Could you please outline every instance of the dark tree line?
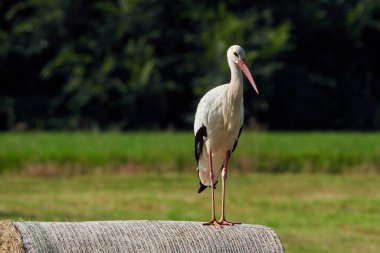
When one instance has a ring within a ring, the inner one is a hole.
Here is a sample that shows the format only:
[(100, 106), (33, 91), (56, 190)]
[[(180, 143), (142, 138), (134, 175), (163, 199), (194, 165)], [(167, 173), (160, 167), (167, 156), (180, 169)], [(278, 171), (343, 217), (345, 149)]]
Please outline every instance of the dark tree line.
[(202, 95), (213, 86), (229, 81), (229, 71), (226, 61), (226, 50), (232, 44), (239, 44), (245, 48), (249, 65), (261, 93), (257, 97), (248, 85), (245, 92), (246, 123), (250, 125), (254, 123), (271, 129), (296, 130), (336, 129), (363, 130), (380, 129), (380, 0), (356, 1), (253, 1), (206, 1), (202, 3), (186, 0), (137, 0), (101, 1), (71, 0), (2, 0), (0, 4), (0, 130), (17, 129), (152, 129), (187, 129), (191, 128), (196, 105)]

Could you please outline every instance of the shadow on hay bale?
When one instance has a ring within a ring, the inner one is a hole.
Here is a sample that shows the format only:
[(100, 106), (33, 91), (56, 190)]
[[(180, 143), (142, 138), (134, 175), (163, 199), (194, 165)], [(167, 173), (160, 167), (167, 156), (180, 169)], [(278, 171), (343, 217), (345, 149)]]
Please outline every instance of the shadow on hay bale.
[(252, 225), (246, 224), (216, 228), (212, 226), (204, 226), (199, 222), (171, 221), (158, 221), (134, 220), (132, 221), (105, 221), (81, 222), (0, 222), (1, 226), (7, 226), (7, 233), (0, 233), (0, 249), (14, 249), (14, 251), (3, 251), (7, 252), (106, 252), (223, 252), (262, 252), (283, 253), (284, 249), (277, 235), (272, 229), (259, 225)]

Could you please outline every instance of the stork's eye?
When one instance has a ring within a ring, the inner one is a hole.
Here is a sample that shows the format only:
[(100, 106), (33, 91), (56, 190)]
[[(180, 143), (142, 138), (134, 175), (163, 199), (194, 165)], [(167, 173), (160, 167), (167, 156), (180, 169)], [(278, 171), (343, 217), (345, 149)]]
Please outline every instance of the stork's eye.
[(238, 56), (238, 55), (235, 51), (234, 54), (237, 58)]

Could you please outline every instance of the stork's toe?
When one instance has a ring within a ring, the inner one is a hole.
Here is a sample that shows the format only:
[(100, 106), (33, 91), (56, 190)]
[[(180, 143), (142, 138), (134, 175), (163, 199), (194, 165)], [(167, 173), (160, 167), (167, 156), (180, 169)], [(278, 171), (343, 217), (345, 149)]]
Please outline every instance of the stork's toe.
[(239, 222), (231, 222), (224, 220), (226, 219), (222, 219), (217, 223), (222, 226), (225, 225), (237, 225), (242, 223)]
[(219, 228), (220, 226), (221, 228), (221, 224), (219, 224), (219, 222), (214, 219), (213, 219), (209, 222), (203, 223), (203, 225), (212, 225)]

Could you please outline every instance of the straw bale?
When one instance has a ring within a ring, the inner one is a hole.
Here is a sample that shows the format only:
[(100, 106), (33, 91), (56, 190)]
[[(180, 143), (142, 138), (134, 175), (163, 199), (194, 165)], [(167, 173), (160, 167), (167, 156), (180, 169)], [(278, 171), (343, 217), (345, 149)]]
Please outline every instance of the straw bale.
[(203, 226), (201, 222), (132, 220), (130, 221), (104, 221), (82, 222), (14, 222), (21, 235), (26, 253), (41, 252), (164, 252), (235, 252), (239, 253), (248, 252), (260, 252), (283, 253), (284, 249), (276, 233), (266, 226), (245, 224), (218, 228), (211, 226)]
[(23, 248), (22, 242), (20, 236), (12, 222), (8, 220), (4, 220), (6, 221), (0, 221), (0, 253), (10, 253), (8, 252), (17, 253), (23, 253), (25, 252)]

